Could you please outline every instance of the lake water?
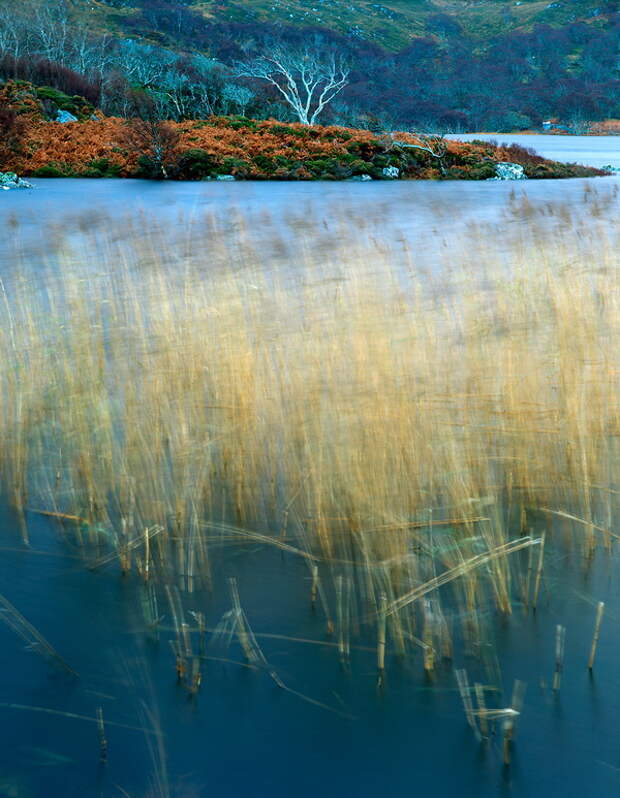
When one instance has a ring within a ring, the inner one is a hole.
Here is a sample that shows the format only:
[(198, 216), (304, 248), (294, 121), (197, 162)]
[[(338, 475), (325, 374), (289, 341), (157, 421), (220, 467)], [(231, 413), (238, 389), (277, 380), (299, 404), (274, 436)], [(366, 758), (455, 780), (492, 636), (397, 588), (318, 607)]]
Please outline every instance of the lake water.
[[(150, 638), (139, 610), (143, 587), (135, 577), (120, 579), (115, 569), (92, 573), (70, 556), (51, 524), (32, 516), (32, 551), (20, 550), (11, 520), (5, 517), (0, 577), (3, 594), (28, 617), (81, 677), (65, 675), (31, 651), (5, 625), (0, 626), (0, 713), (2, 725), (0, 796), (114, 796), (119, 784), (128, 795), (228, 796), (249, 795), (267, 798), (398, 795), (412, 791), (443, 796), (613, 796), (620, 788), (620, 753), (615, 732), (620, 704), (618, 685), (620, 598), (617, 579), (618, 559), (599, 556), (587, 569), (579, 552), (549, 552), (538, 614), (526, 613), (518, 603), (508, 625), (498, 622), (499, 658), (494, 667), (501, 673), (505, 702), (509, 702), (514, 677), (528, 683), (510, 768), (503, 767), (500, 735), (479, 743), (467, 725), (451, 666), (468, 668), (470, 680), (487, 678), (478, 659), (458, 654), (454, 663), (441, 663), (432, 678), (425, 677), (420, 655), (404, 664), (388, 649), (386, 687), (378, 692), (373, 641), (354, 637), (350, 669), (342, 669), (319, 614), (309, 609), (307, 569), (291, 556), (257, 549), (216, 558), (214, 593), (197, 592), (183, 599), (185, 610), (203, 610), (213, 625), (228, 608), (224, 578), (236, 575), (248, 616), (269, 664), (296, 694), (280, 690), (265, 672), (244, 668), (242, 652), (235, 642), (223, 655), (229, 661), (207, 661), (200, 694), (192, 699), (177, 685), (169, 642), (174, 636), (167, 607), (158, 642)], [(554, 632), (557, 622), (568, 626), (562, 690), (556, 694), (550, 689), (554, 660)], [(594, 675), (586, 668), (596, 600), (606, 600), (607, 606)], [(108, 764), (100, 767), (97, 728), (91, 720), (100, 706), (107, 724)], [(170, 779), (170, 792), (148, 792), (150, 783)], [(161, 753), (152, 734), (154, 724), (163, 731)]]
[[(551, 236), (556, 225), (573, 234), (575, 249), (589, 248), (592, 239), (600, 239), (600, 226), (612, 235), (619, 210), (620, 176), (584, 179), (507, 181), (430, 181), (354, 183), (311, 183), (217, 182), (160, 183), (132, 180), (34, 180), (35, 190), (4, 192), (0, 198), (0, 266), (7, 277), (15, 268), (34, 269), (58, 256), (88, 265), (84, 253), (94, 248), (115, 246), (123, 253), (123, 235), (159, 241), (156, 257), (169, 259), (174, 269), (186, 257), (233, 262), (240, 259), (239, 241), (262, 257), (291, 268), (300, 257), (321, 264), (343, 243), (360, 254), (361, 261), (371, 265), (366, 253), (375, 251), (423, 277), (457, 266), (466, 266), (472, 257), (477, 265), (482, 248), (491, 260), (508, 256), (515, 245), (534, 247), (538, 235)], [(443, 256), (456, 239), (471, 238), (472, 246), (459, 246), (457, 262)]]
[(510, 134), (461, 134), (448, 136), (462, 141), (470, 141), (475, 139), (494, 140), (500, 143), (514, 143), (531, 148), (544, 157), (555, 160), (568, 163), (575, 163), (600, 168), (610, 165), (620, 169), (620, 136), (593, 136)]
[[(291, 555), (264, 549), (221, 551), (214, 565), (216, 583), (212, 593), (198, 591), (183, 599), (184, 611), (202, 610), (213, 627), (228, 608), (225, 578), (236, 575), (246, 611), (266, 658), (291, 691), (280, 690), (266, 672), (247, 669), (237, 644), (206, 665), (200, 693), (193, 699), (177, 686), (169, 640), (175, 638), (166, 606), (158, 641), (146, 630), (142, 611), (144, 587), (135, 576), (121, 579), (114, 567), (89, 572), (48, 519), (30, 515), (31, 550), (21, 546), (16, 520), (6, 513), (1, 519), (0, 592), (32, 622), (81, 677), (65, 675), (31, 650), (6, 626), (0, 623), (0, 795), (8, 798), (112, 796), (247, 796), (251, 798), (385, 798), (404, 794), (519, 798), (611, 796), (620, 792), (620, 751), (616, 723), (620, 708), (620, 588), (617, 553), (608, 557), (599, 551), (588, 567), (576, 548), (550, 547), (538, 614), (528, 613), (517, 602), (509, 624), (490, 617), (499, 643), (497, 667), (507, 703), (515, 677), (528, 683), (523, 713), (518, 722), (512, 765), (503, 767), (499, 734), (480, 744), (467, 726), (452, 667), (467, 667), (471, 682), (487, 678), (478, 660), (459, 653), (455, 662), (441, 664), (432, 680), (424, 675), (420, 656), (404, 665), (389, 650), (386, 689), (377, 692), (373, 640), (355, 638), (350, 669), (343, 669), (320, 616), (309, 609), (307, 568)], [(0, 193), (0, 265), (8, 287), (18, 265), (34, 278), (41, 268), (61, 268), (66, 258), (91, 264), (98, 245), (123, 254), (123, 231), (141, 232), (168, 246), (171, 265), (180, 264), (192, 240), (235, 263), (240, 234), (294, 270), (296, 252), (322, 259), (335, 241), (349, 241), (362, 252), (386, 251), (429, 276), (450, 267), (441, 256), (459, 235), (468, 234), (494, 255), (508, 252), (507, 240), (536, 248), (532, 216), (545, 220), (536, 234), (552, 235), (555, 225), (574, 225), (576, 247), (589, 247), (602, 231), (615, 241), (618, 213), (618, 177), (585, 180), (469, 183), (280, 184), (152, 183), (137, 181), (34, 180), (36, 191)], [(501, 141), (525, 138), (545, 155), (597, 165), (618, 162), (617, 139), (497, 136)], [(554, 629), (559, 622), (567, 626), (565, 671), (560, 693), (550, 690), (554, 659)], [(596, 602), (607, 602), (595, 671), (591, 676), (586, 667)], [(107, 726), (108, 764), (101, 767), (95, 714), (101, 706)], [(476, 249), (458, 256), (477, 269)], [(230, 245), (214, 247), (214, 236), (223, 236)]]

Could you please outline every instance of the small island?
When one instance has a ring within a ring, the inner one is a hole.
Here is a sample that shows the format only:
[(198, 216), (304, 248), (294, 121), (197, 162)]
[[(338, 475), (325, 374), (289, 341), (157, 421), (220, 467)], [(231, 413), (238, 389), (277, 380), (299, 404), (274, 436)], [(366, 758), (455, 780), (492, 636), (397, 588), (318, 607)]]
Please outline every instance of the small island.
[(91, 178), (112, 177), (187, 180), (349, 180), (360, 181), (406, 179), (412, 180), (445, 179), (468, 180), (589, 177), (607, 174), (602, 170), (576, 164), (565, 164), (543, 158), (529, 148), (477, 140), (465, 143), (416, 132), (383, 133), (335, 126), (312, 125), (252, 119), (242, 116), (213, 116), (203, 120), (167, 121), (144, 115), (127, 118), (105, 116), (81, 96), (69, 96), (49, 87), (40, 87), (26, 81), (10, 80), (0, 86), (3, 140), (0, 150), (0, 171), (10, 171), (25, 177), (70, 177)]

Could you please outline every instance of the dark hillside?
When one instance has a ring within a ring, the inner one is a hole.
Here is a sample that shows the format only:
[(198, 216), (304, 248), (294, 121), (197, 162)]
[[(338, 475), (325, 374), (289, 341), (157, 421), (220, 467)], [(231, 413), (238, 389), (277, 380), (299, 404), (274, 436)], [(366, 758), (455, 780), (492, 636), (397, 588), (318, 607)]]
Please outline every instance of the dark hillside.
[[(620, 18), (617, 2), (510, 0), (488, 0), (484, 2), (396, 0), (386, 4), (357, 0), (246, 0), (242, 2), (183, 0), (65, 0), (49, 6), (40, 0), (5, 0), (0, 9), (0, 77), (46, 82), (64, 92), (60, 70), (67, 68), (101, 90), (101, 105), (106, 114), (127, 116), (137, 92), (147, 96), (162, 118), (182, 119), (234, 113), (296, 122), (296, 118), (275, 88), (264, 81), (240, 76), (235, 64), (273, 52), (274, 47), (338, 53), (350, 69), (346, 86), (323, 111), (321, 122), (380, 130), (421, 129), (442, 132), (469, 130), (509, 131), (540, 128), (545, 120), (555, 120), (576, 132), (586, 131), (596, 122), (620, 116), (620, 76), (617, 55), (620, 44)], [(44, 81), (25, 64), (57, 63), (57, 74)], [(19, 61), (19, 68), (11, 67), (11, 59)]]

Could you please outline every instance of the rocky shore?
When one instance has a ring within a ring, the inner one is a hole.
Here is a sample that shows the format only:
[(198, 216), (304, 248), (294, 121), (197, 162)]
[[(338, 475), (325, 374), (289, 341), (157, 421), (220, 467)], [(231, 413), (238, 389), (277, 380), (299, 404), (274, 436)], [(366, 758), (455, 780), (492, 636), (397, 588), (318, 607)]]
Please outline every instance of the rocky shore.
[(0, 190), (8, 191), (14, 189), (28, 189), (33, 188), (32, 184), (21, 178), (13, 172), (0, 172)]

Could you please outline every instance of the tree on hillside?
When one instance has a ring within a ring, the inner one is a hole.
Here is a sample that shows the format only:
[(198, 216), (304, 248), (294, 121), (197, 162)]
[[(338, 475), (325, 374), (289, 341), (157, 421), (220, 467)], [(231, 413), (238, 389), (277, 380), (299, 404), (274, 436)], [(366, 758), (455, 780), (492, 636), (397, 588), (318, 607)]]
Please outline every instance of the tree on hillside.
[(236, 63), (235, 68), (238, 77), (249, 77), (264, 80), (273, 85), (284, 98), (302, 124), (314, 125), (325, 108), (348, 84), (350, 70), (345, 61), (333, 51), (323, 53), (306, 49), (294, 50), (276, 46), (268, 53), (248, 61)]
[(131, 118), (126, 121), (121, 135), (117, 143), (126, 150), (138, 156), (139, 175), (151, 179), (168, 179), (170, 169), (176, 160), (180, 138), (179, 130), (171, 123), (158, 118), (155, 104), (150, 96), (144, 92), (136, 91), (133, 96)]

